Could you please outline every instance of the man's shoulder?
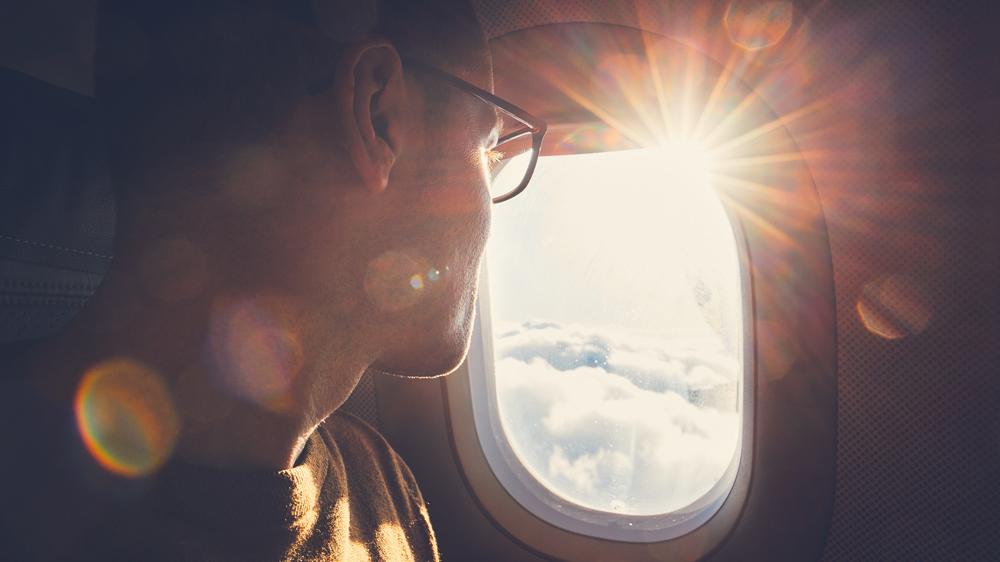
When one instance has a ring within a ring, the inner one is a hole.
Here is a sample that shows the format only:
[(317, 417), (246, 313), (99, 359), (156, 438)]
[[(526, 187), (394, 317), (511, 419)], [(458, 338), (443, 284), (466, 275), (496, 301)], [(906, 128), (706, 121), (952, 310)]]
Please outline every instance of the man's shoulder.
[(417, 560), (438, 560), (439, 556), (426, 504), (414, 477), (403, 459), (377, 430), (364, 421), (348, 413), (335, 412), (317, 430), (333, 456), (342, 459), (348, 489), (362, 491), (367, 509), (372, 510), (375, 519), (381, 521), (395, 519), (395, 524), (405, 535), (405, 541), (410, 545)]
[(331, 451), (336, 451), (343, 460), (345, 469), (350, 478), (366, 480), (366, 487), (377, 485), (375, 479), (380, 480), (397, 504), (404, 504), (408, 517), (418, 517), (420, 511), (426, 509), (423, 497), (414, 476), (404, 460), (393, 448), (383, 435), (366, 422), (348, 413), (334, 412), (318, 429)]
[(406, 486), (419, 494), (413, 476), (405, 462), (381, 433), (365, 421), (349, 413), (337, 411), (327, 418), (317, 430), (326, 442), (329, 447), (337, 449), (344, 460), (345, 466), (348, 470), (360, 468), (359, 463), (372, 463), (386, 473), (387, 479), (402, 480)]

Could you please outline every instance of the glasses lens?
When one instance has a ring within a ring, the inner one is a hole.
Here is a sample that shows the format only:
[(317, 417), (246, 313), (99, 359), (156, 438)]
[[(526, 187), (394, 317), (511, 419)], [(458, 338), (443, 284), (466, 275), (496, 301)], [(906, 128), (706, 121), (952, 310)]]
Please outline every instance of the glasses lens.
[(527, 132), (522, 135), (500, 144), (490, 152), (492, 178), (490, 192), (491, 198), (496, 198), (507, 194), (517, 189), (526, 177), (532, 154), (531, 133)]

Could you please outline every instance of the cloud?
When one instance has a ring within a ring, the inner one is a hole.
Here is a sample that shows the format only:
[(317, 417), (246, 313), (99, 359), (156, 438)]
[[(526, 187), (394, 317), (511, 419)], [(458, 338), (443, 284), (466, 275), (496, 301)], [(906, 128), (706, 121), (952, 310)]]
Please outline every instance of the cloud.
[(560, 495), (588, 507), (634, 514), (655, 514), (676, 510), (699, 498), (719, 480), (733, 456), (741, 421), (736, 406), (737, 361), (711, 342), (667, 341), (650, 336), (592, 327), (563, 327), (551, 322), (533, 322), (504, 329), (496, 341), (496, 377), (502, 424), (516, 454), (535, 476)]
[(496, 359), (513, 358), (528, 364), (535, 358), (542, 359), (557, 370), (566, 371), (585, 366), (598, 367), (613, 375), (627, 379), (639, 388), (658, 392), (671, 391), (687, 395), (693, 390), (702, 390), (734, 384), (738, 367), (737, 360), (726, 352), (721, 342), (702, 338), (695, 340), (670, 339), (650, 334), (635, 334), (611, 328), (583, 326), (563, 327), (553, 322), (530, 321), (518, 326), (506, 326), (495, 341)]

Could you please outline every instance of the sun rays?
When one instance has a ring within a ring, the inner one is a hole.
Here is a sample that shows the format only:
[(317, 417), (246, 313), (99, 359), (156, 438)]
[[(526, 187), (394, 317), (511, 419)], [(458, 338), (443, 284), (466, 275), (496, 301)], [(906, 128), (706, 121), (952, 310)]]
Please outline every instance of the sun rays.
[[(576, 149), (586, 151), (685, 144), (701, 146), (712, 163), (710, 183), (729, 206), (781, 244), (794, 244), (796, 233), (784, 232), (768, 218), (775, 204), (785, 213), (814, 213), (796, 208), (794, 198), (779, 196), (811, 184), (816, 169), (839, 184), (869, 181), (875, 159), (891, 166), (891, 131), (871, 130), (863, 120), (879, 111), (889, 88), (883, 60), (840, 60), (829, 55), (830, 42), (844, 40), (836, 35), (816, 37), (810, 22), (824, 15), (824, 3), (817, 4), (807, 13), (787, 2), (737, 1), (720, 4), (699, 3), (687, 14), (650, 10), (637, 14), (642, 29), (663, 29), (668, 15), (679, 22), (669, 27), (682, 33), (642, 34), (638, 40), (623, 36), (577, 51), (573, 56), (540, 61), (529, 81), (540, 82), (582, 110), (609, 133), (551, 136), (560, 153), (572, 152), (577, 139), (586, 137), (589, 144)], [(606, 146), (593, 146), (596, 137), (613, 140)], [(523, 53), (538, 52), (538, 45), (525, 45)], [(579, 129), (597, 130), (594, 124)]]
[[(541, 34), (504, 43), (494, 54), (498, 67), (516, 69), (515, 78), (500, 78), (498, 91), (519, 96), (526, 108), (540, 102), (540, 113), (552, 120), (542, 156), (659, 147), (698, 146), (711, 164), (706, 185), (719, 196), (732, 218), (767, 242), (769, 259), (780, 260), (806, 252), (805, 239), (825, 239), (825, 221), (834, 220), (844, 233), (886, 237), (887, 244), (919, 244), (928, 203), (918, 197), (932, 189), (918, 172), (921, 164), (901, 148), (900, 139), (915, 129), (932, 127), (943, 117), (928, 114), (902, 121), (892, 93), (898, 90), (891, 51), (878, 47), (893, 24), (878, 10), (862, 10), (836, 25), (829, 25), (830, 10), (823, 1), (804, 8), (785, 1), (734, 0), (687, 4), (636, 2), (631, 25), (654, 33), (638, 33), (632, 28)], [(679, 162), (664, 149), (661, 168), (677, 167)], [(805, 275), (790, 269), (780, 275), (786, 282)], [(665, 180), (649, 189), (671, 189)], [(864, 260), (865, 256), (849, 256), (841, 259)]]

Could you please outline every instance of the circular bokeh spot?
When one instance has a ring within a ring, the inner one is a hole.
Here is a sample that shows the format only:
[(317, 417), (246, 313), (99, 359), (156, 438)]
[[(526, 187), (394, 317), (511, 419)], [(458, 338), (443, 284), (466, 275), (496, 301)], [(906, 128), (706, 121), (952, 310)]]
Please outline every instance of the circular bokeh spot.
[(791, 2), (785, 1), (734, 0), (729, 4), (724, 17), (724, 22), (727, 33), (733, 44), (748, 51), (757, 51), (777, 44), (785, 37), (792, 25), (794, 17), (794, 9)]
[(859, 318), (868, 331), (880, 337), (891, 340), (900, 339), (922, 333), (929, 325), (932, 315), (925, 292), (918, 284), (908, 277), (899, 275), (889, 275), (868, 283), (864, 286), (856, 307)]
[(299, 335), (301, 320), (293, 301), (276, 295), (268, 295), (246, 298), (222, 299), (216, 303), (213, 313), (211, 330), (212, 350), (218, 377), (224, 388), (237, 397), (254, 403), (272, 411), (286, 411), (294, 406), (293, 381), (304, 366), (305, 354)]
[(180, 422), (168, 389), (156, 372), (138, 362), (123, 358), (116, 358), (98, 364), (86, 372), (79, 385), (75, 400), (75, 413), (79, 432), (87, 450), (102, 467), (115, 474), (130, 477), (138, 477), (150, 474), (163, 464), (172, 453), (180, 428)]
[(379, 309), (385, 312), (397, 312), (413, 306), (422, 298), (426, 284), (424, 273), (430, 270), (434, 271), (435, 280), (440, 277), (440, 272), (430, 267), (425, 261), (401, 251), (389, 251), (380, 255), (369, 263), (364, 282), (365, 291), (369, 299)]

